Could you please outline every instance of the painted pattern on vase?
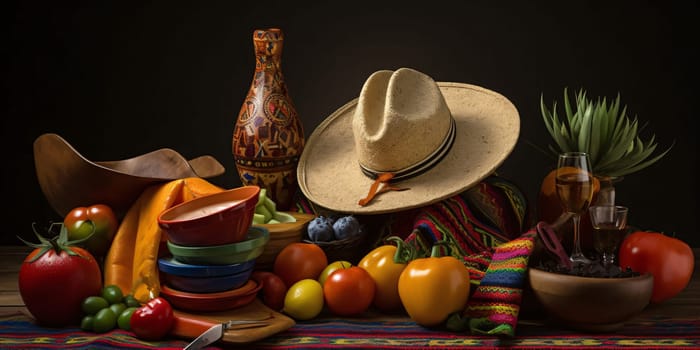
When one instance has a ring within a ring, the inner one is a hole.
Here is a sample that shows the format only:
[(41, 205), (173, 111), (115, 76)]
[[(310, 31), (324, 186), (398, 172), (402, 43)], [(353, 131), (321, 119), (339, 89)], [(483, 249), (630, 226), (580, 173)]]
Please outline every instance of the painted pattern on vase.
[(278, 210), (288, 210), (291, 206), (297, 188), (296, 167), (305, 143), (303, 127), (292, 101), (288, 94), (281, 68), (281, 58), (284, 36), (280, 29), (273, 28), (254, 30), (253, 36), (256, 64), (252, 83), (239, 113), (233, 134), (232, 151), (241, 182), (245, 185), (256, 185), (266, 189), (268, 196), (277, 203)]

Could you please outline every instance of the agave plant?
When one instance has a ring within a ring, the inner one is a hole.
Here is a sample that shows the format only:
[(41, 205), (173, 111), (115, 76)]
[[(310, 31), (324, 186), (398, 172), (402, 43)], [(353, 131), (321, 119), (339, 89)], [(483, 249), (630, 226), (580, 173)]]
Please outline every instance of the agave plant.
[(585, 152), (589, 154), (593, 172), (598, 175), (612, 177), (621, 177), (641, 170), (655, 163), (667, 154), (673, 145), (662, 152), (653, 156), (657, 143), (653, 134), (646, 142), (641, 139), (640, 133), (644, 126), (640, 127), (637, 118), (630, 119), (626, 114), (627, 110), (626, 105), (621, 108), (619, 92), (615, 101), (608, 103), (605, 98), (594, 100), (587, 98), (585, 90), (580, 89), (576, 95), (574, 109), (570, 103), (567, 89), (564, 89), (564, 103), (565, 119), (561, 120), (557, 113), (557, 102), (553, 103), (551, 110), (547, 108), (542, 97), (540, 102), (541, 112), (547, 129), (555, 143), (549, 145), (549, 149), (556, 154), (563, 152)]

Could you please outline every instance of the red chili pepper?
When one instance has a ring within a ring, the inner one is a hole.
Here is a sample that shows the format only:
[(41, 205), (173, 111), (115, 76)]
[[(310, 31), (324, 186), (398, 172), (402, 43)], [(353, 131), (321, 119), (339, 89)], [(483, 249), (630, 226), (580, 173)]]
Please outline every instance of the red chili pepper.
[(140, 307), (133, 313), (130, 322), (131, 329), (138, 338), (146, 340), (158, 340), (164, 338), (169, 332), (174, 322), (174, 316), (172, 307), (167, 300), (161, 297), (156, 297)]

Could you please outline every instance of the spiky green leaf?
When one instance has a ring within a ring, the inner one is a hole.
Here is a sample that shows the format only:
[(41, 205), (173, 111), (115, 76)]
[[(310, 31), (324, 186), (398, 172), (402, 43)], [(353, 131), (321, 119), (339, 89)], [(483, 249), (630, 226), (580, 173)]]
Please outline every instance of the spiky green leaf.
[(592, 105), (588, 105), (584, 111), (581, 117), (580, 129), (577, 136), (578, 140), (578, 149), (583, 151), (589, 153), (590, 149), (591, 135), (593, 112), (594, 113)]
[(565, 87), (563, 105), (566, 116), (562, 119), (557, 115), (557, 106), (555, 100), (550, 111), (547, 107), (541, 94), (540, 101), (541, 112), (547, 129), (555, 143), (549, 147), (552, 152), (581, 151), (589, 153), (594, 172), (606, 176), (622, 176), (638, 171), (654, 163), (665, 156), (672, 146), (666, 149), (660, 154), (653, 156), (657, 146), (654, 134), (646, 143), (641, 139), (639, 134), (646, 124), (641, 126), (636, 116), (632, 119), (627, 116), (627, 106), (622, 106), (620, 93), (608, 103), (607, 97), (599, 98), (595, 101), (588, 98), (585, 90), (581, 89), (573, 94), (574, 101), (570, 98), (568, 89)]

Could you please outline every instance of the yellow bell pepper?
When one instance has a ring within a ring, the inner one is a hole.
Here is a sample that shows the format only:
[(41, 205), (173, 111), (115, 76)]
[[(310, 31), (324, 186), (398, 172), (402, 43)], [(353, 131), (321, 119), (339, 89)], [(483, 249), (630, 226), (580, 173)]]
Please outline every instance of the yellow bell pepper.
[(376, 289), (373, 301), (374, 306), (383, 311), (391, 311), (399, 309), (402, 305), (398, 290), (398, 281), (401, 274), (409, 262), (413, 260), (415, 251), (399, 237), (393, 236), (386, 239), (387, 242), (395, 242), (396, 246), (389, 244), (382, 245), (372, 250), (361, 259), (358, 265), (367, 271), (375, 282)]
[(431, 257), (415, 259), (409, 262), (401, 274), (398, 281), (398, 290), (401, 301), (407, 313), (417, 324), (428, 327), (436, 326), (444, 322), (453, 313), (462, 312), (466, 306), (469, 296), (470, 286), (469, 271), (461, 261), (452, 256), (440, 256), (439, 246), (445, 242), (440, 241), (433, 246)]

